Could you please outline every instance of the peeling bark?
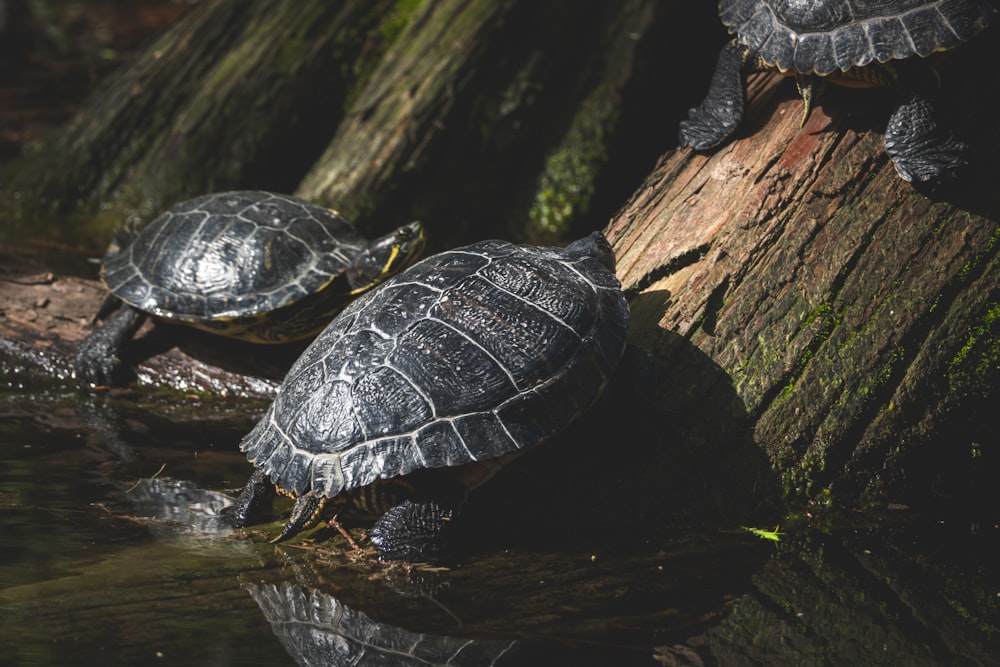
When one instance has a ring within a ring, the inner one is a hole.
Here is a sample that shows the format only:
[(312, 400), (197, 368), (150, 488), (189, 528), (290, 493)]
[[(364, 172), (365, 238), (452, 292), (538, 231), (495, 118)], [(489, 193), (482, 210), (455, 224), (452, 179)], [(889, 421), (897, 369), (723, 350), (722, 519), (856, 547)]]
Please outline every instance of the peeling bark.
[[(996, 394), (1000, 369), (1000, 272), (997, 192), (988, 175), (997, 173), (998, 132), (983, 132), (974, 138), (973, 164), (961, 182), (928, 196), (899, 179), (884, 153), (875, 115), (886, 98), (870, 91), (827, 92), (800, 128), (801, 104), (791, 84), (776, 75), (758, 75), (749, 87), (749, 117), (737, 140), (709, 155), (680, 150), (668, 153), (609, 225), (622, 282), (633, 297), (633, 338), (667, 360), (681, 346), (694, 345), (725, 371), (752, 421), (753, 436), (782, 477), (786, 491), (815, 497), (830, 483), (851, 481), (849, 497), (859, 492), (900, 491), (899, 482), (925, 496), (936, 472), (907, 467), (927, 448), (947, 460), (970, 456), (965, 442), (955, 452), (942, 428), (949, 416)], [(997, 99), (996, 82), (987, 91), (970, 84), (954, 86), (967, 128), (982, 128), (984, 98)], [(968, 58), (995, 58), (996, 46), (988, 43)], [(975, 432), (996, 440), (983, 420)], [(680, 335), (664, 347), (662, 330)], [(995, 465), (995, 452), (982, 464)]]

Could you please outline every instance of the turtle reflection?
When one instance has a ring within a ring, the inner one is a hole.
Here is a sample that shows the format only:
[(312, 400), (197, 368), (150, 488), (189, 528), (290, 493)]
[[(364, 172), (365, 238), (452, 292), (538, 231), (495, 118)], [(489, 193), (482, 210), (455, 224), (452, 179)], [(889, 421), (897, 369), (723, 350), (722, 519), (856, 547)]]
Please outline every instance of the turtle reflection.
[(517, 640), (477, 640), (412, 632), (395, 626), (379, 623), (365, 615), (346, 606), (330, 595), (294, 584), (243, 585), (260, 607), (282, 645), (298, 664), (305, 666), (320, 665), (495, 665), (517, 645)]
[(196, 550), (204, 555), (230, 557), (237, 553), (245, 555), (253, 552), (252, 543), (229, 539), (234, 531), (226, 516), (225, 510), (233, 504), (233, 498), (223, 493), (198, 487), (189, 481), (162, 477), (158, 478), (143, 478), (123, 490), (124, 497), (131, 506), (133, 515), (129, 518), (146, 526), (155, 538), (182, 547)]

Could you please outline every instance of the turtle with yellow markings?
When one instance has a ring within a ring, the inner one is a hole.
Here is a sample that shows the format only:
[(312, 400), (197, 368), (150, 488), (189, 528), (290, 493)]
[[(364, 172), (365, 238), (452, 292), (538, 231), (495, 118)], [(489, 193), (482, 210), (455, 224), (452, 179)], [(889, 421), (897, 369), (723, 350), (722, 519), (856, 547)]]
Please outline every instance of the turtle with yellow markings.
[(131, 337), (147, 315), (230, 337), (258, 343), (281, 343), (308, 338), (322, 329), (349, 301), (416, 261), (424, 246), (424, 228), (416, 221), (371, 242), (334, 211), (290, 196), (260, 191), (236, 191), (205, 195), (178, 204), (138, 231), (130, 228), (119, 233), (103, 259), (101, 277), (110, 293), (94, 319), (104, 322), (80, 343), (75, 360), (76, 375), (83, 384), (112, 385), (116, 379), (120, 347)]

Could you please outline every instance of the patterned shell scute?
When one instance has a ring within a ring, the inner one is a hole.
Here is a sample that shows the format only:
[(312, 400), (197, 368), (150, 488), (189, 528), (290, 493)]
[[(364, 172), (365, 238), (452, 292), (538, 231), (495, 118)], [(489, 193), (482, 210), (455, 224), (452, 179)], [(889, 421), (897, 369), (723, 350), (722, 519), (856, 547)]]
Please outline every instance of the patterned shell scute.
[[(565, 427), (596, 400), (617, 364), (624, 348), (629, 311), (614, 272), (595, 254), (565, 250), (488, 241), (429, 257), (358, 299), (337, 316), (296, 362), (267, 412), (240, 445), (250, 460), (287, 493), (332, 497), (341, 491), (423, 468), (450, 466), (496, 457), (536, 444)], [(610, 251), (602, 234), (589, 239)]]
[(104, 259), (102, 277), (109, 290), (124, 301), (144, 311), (161, 317), (184, 320), (207, 320), (256, 315), (288, 305), (314, 293), (341, 274), (368, 243), (352, 225), (327, 209), (290, 197), (263, 192), (249, 191), (212, 194), (187, 201), (165, 212), (140, 231), (133, 240), (112, 251)]
[(721, 0), (719, 8), (722, 21), (751, 52), (755, 53), (767, 64), (784, 72), (791, 71), (824, 75), (870, 64), (915, 56), (925, 57), (935, 52), (953, 48), (983, 31), (996, 11), (986, 0)]

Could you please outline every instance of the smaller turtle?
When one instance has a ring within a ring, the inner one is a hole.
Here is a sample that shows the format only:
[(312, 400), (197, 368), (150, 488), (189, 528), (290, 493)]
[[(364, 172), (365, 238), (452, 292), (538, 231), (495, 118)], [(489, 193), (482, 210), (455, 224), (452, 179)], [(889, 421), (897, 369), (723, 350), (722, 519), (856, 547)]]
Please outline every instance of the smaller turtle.
[(808, 116), (817, 82), (827, 81), (851, 87), (896, 86), (900, 91), (884, 135), (885, 148), (901, 178), (907, 181), (934, 183), (952, 175), (964, 164), (967, 146), (937, 125), (932, 104), (921, 90), (926, 87), (916, 67), (904, 72), (903, 64), (957, 47), (985, 29), (997, 12), (986, 0), (884, 0), (878, 3), (855, 0), (720, 0), (719, 17), (736, 38), (722, 48), (706, 99), (680, 125), (679, 144), (706, 151), (725, 142), (741, 124), (745, 103), (745, 78), (748, 70), (776, 69), (795, 78), (804, 103), (803, 120)]
[(230, 337), (261, 343), (280, 343), (307, 338), (318, 333), (347, 302), (414, 262), (424, 247), (423, 225), (415, 221), (373, 241), (366, 240), (356, 228), (333, 211), (290, 196), (260, 191), (238, 191), (205, 195), (176, 205), (137, 232), (129, 228), (118, 234), (103, 259), (101, 277), (110, 293), (94, 318), (105, 322), (80, 343), (74, 363), (79, 380), (99, 385), (112, 385), (119, 362), (119, 350), (148, 315)]
[[(245, 525), (269, 503), (274, 487), (297, 500), (279, 542), (309, 527), (370, 484), (389, 484), (451, 468), (463, 488), (485, 481), (504, 458), (548, 439), (584, 413), (600, 396), (623, 355), (629, 312), (614, 270), (614, 254), (603, 234), (596, 232), (563, 248), (517, 246), (501, 241), (485, 241), (428, 257), (343, 309), (292, 366), (269, 409), (239, 445), (255, 469), (231, 514), (234, 525)], [(407, 558), (436, 553), (432, 537), (446, 529), (453, 516), (451, 499), (420, 498), (394, 510), (374, 531), (375, 544), (384, 546), (384, 558)]]

